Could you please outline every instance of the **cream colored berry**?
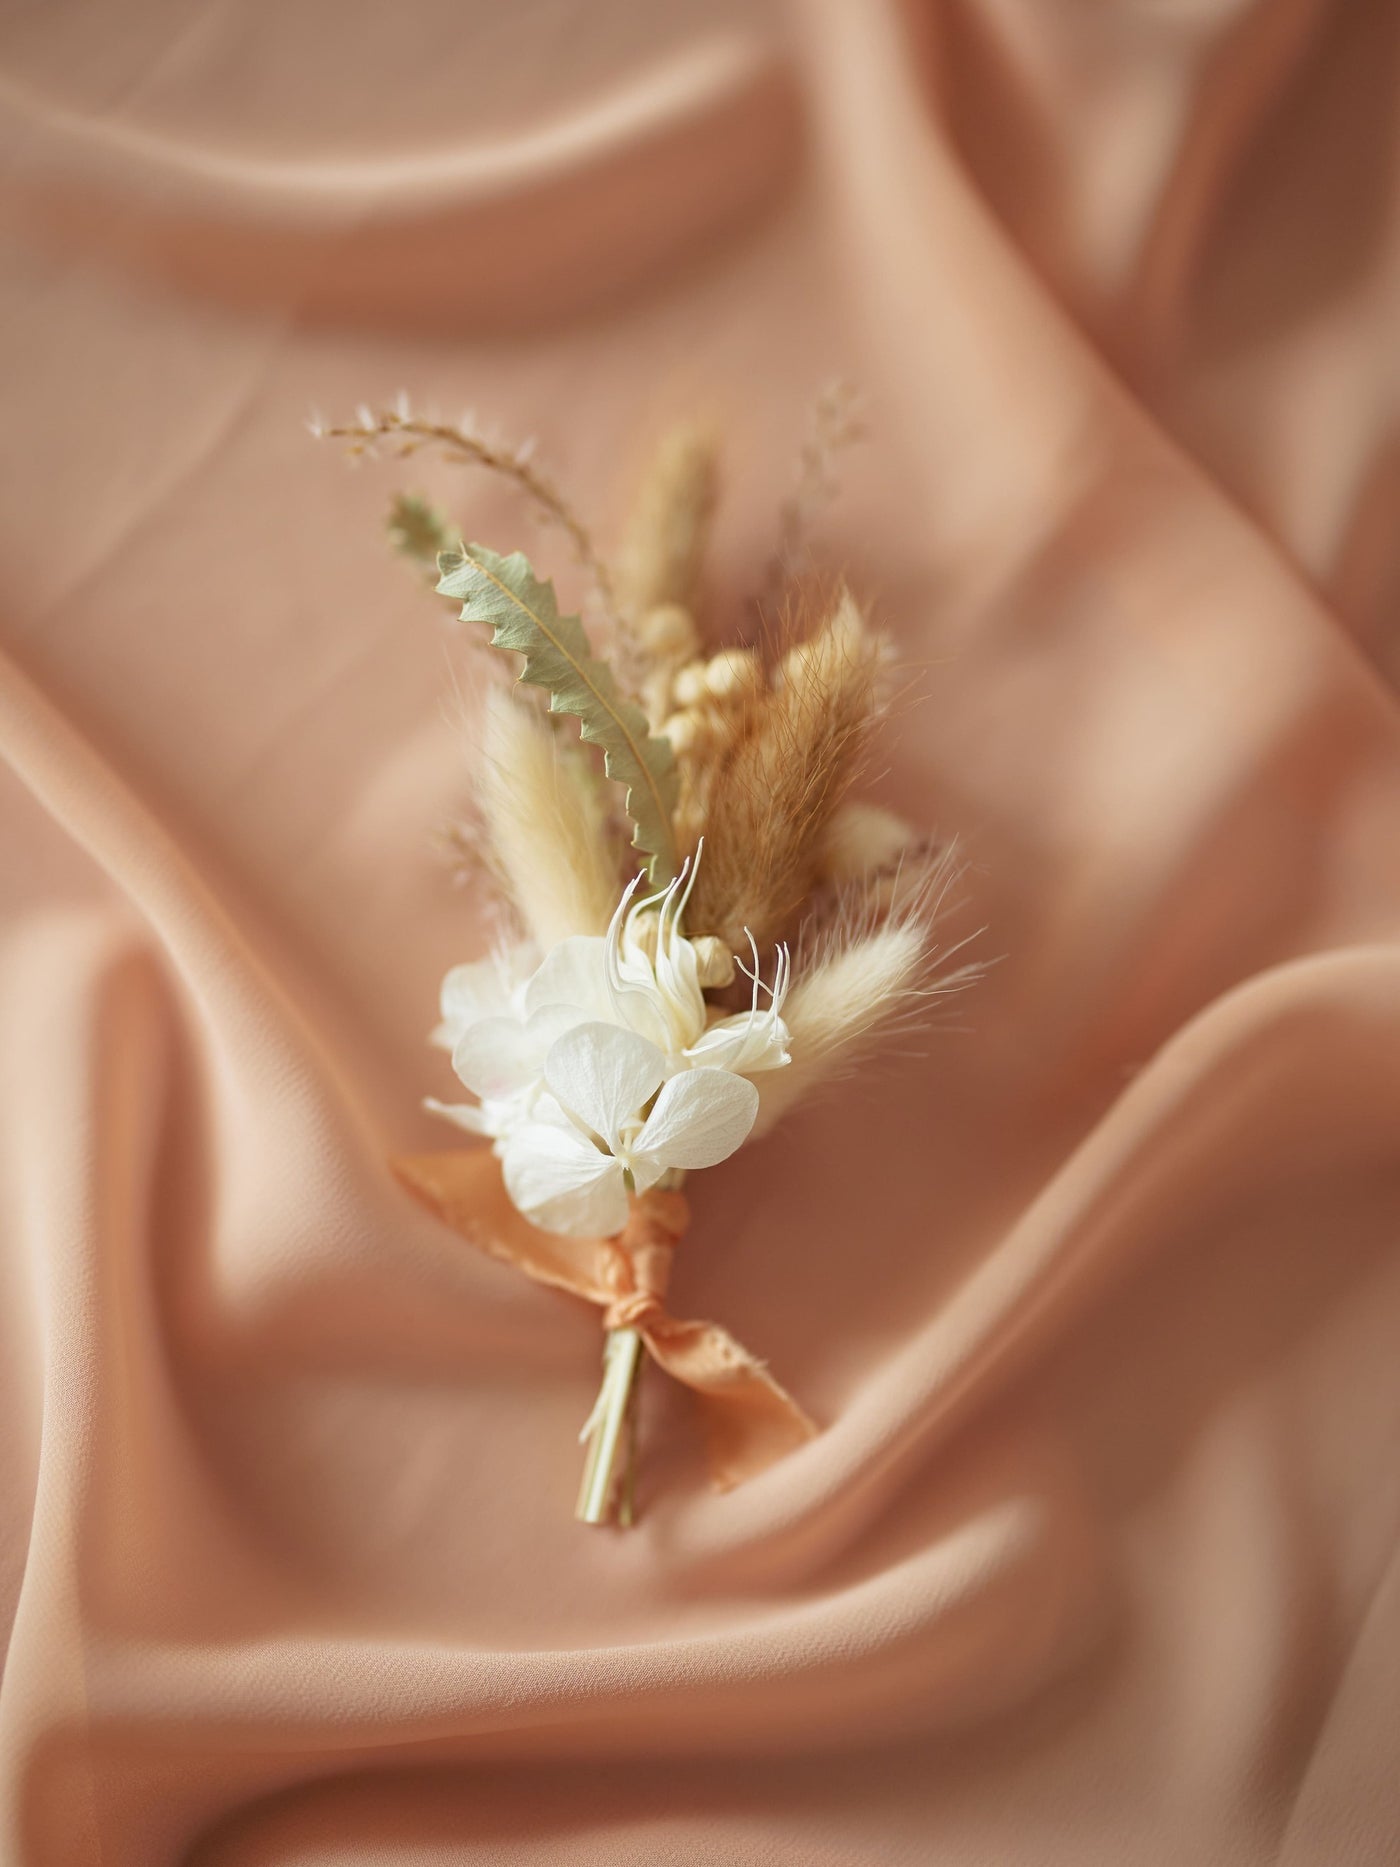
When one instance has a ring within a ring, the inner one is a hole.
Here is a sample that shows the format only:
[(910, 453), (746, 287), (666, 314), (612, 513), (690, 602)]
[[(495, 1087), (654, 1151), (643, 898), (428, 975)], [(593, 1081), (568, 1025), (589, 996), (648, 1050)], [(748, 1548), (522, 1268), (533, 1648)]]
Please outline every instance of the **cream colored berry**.
[(851, 801), (844, 805), (830, 821), (823, 844), (823, 870), (829, 879), (836, 881), (858, 879), (896, 866), (914, 838), (912, 828), (892, 812), (877, 806)]
[(669, 716), (663, 723), (662, 731), (677, 754), (690, 753), (702, 736), (702, 720), (695, 712), (679, 711)]
[(679, 707), (695, 707), (709, 698), (707, 679), (707, 664), (702, 661), (693, 661), (679, 669), (673, 678), (672, 693)]
[(720, 701), (755, 692), (761, 684), (762, 672), (757, 655), (750, 649), (729, 649), (715, 655), (705, 664), (704, 679), (709, 698)]
[(691, 940), (697, 960), (698, 982), (702, 989), (721, 988), (732, 983), (736, 973), (734, 957), (724, 942), (714, 935), (700, 935)]
[(688, 610), (678, 604), (668, 602), (646, 611), (638, 623), (638, 634), (648, 654), (656, 660), (671, 664), (693, 659), (699, 652), (699, 639), (694, 622)]

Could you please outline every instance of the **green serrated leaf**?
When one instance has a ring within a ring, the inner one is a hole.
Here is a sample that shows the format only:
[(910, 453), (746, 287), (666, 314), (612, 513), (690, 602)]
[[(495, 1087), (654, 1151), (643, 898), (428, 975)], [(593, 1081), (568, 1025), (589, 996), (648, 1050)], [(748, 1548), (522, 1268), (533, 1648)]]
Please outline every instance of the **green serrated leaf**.
[(673, 751), (664, 736), (651, 735), (643, 712), (623, 698), (609, 666), (593, 656), (578, 616), (559, 614), (552, 583), (538, 580), (525, 556), (518, 551), (505, 558), (473, 543), (440, 555), (438, 593), (462, 601), (462, 620), (490, 624), (493, 644), (525, 657), (519, 679), (549, 692), (551, 711), (578, 717), (582, 738), (603, 750), (606, 775), (625, 786), (626, 809), (634, 827), (633, 846), (648, 854), (650, 879), (658, 885), (671, 881), (677, 870), (677, 854), (671, 817), (677, 798), (678, 780)]
[(385, 523), (394, 549), (417, 564), (435, 579), (438, 556), (459, 547), (458, 542), (446, 518), (422, 496), (414, 493), (396, 493), (392, 500)]

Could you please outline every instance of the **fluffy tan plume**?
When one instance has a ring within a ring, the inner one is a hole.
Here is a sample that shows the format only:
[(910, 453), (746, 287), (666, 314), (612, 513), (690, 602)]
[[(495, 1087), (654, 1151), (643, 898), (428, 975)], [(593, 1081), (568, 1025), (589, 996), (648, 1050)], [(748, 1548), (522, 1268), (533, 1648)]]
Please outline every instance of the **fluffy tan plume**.
[(677, 670), (700, 655), (700, 639), (695, 620), (717, 486), (717, 446), (714, 432), (695, 424), (685, 424), (664, 437), (643, 478), (629, 520), (619, 563), (619, 586), (625, 630), (622, 646), (631, 678), (654, 730), (672, 710), (672, 680)]
[(717, 489), (717, 451), (715, 434), (701, 425), (690, 423), (677, 427), (663, 438), (639, 488), (618, 562), (618, 594), (624, 613), (638, 620), (662, 606), (675, 605), (693, 615), (697, 607), (701, 577)]
[(569, 934), (603, 934), (619, 897), (620, 885), (598, 786), (584, 754), (575, 746), (561, 742), (541, 714), (498, 687), (488, 694), (483, 733), (479, 804), (487, 828), (492, 857), (503, 884), (533, 939), (545, 950)]
[(750, 931), (762, 948), (791, 929), (821, 871), (826, 830), (859, 770), (877, 709), (881, 643), (866, 627), (851, 594), (842, 590), (832, 614), (815, 635), (791, 648), (782, 660), (774, 688), (762, 687), (714, 716), (704, 753), (682, 767), (682, 797), (675, 823), (682, 848), (692, 848), (703, 833), (706, 845), (687, 920), (696, 931), (715, 934), (741, 951)]

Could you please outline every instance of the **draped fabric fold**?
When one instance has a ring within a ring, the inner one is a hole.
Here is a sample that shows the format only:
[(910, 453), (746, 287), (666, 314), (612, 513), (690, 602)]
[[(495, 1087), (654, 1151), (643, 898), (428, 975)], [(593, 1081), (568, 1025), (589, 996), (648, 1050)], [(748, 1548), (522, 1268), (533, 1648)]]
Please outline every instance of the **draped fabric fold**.
[(616, 1238), (576, 1239), (545, 1232), (529, 1224), (505, 1199), (496, 1159), (485, 1147), (397, 1158), (392, 1166), (404, 1185), (474, 1246), (519, 1269), (536, 1281), (569, 1292), (601, 1307), (605, 1329), (637, 1328), (654, 1362), (697, 1395), (704, 1419), (711, 1479), (717, 1489), (725, 1491), (756, 1475), (816, 1434), (817, 1427), (760, 1362), (716, 1322), (675, 1319), (665, 1307), (673, 1252), (689, 1225), (689, 1203), (681, 1193), (655, 1188), (633, 1198), (628, 1225)]
[[(0, 1867), (622, 1867), (626, 1863), (1060, 1867), (1391, 1867), (1400, 1857), (1400, 698), (1400, 7), (1392, 0), (403, 0), (392, 8), (132, 0), (126, 7), (0, 6), (0, 459)], [(591, 627), (597, 614), (567, 538), (499, 478), (424, 454), (349, 467), (303, 430), (399, 392), (536, 455), (614, 571), (643, 461), (674, 422), (712, 422), (723, 454), (701, 617), (706, 644), (777, 643), (779, 564), (814, 589), (842, 576), (891, 637), (900, 666), (871, 795), (969, 857), (947, 944), (978, 928), (979, 984), (710, 1173), (667, 1293), (684, 1204), (649, 1199), (622, 1239), (557, 1239), (514, 1212), (493, 1159), (419, 1110), (456, 1090), (447, 1055), (425, 1048), (439, 980), (502, 932), (471, 837), (471, 765), (494, 666), (384, 543), (388, 500), (420, 492), (462, 538), (526, 552)], [(607, 1323), (633, 1323), (699, 1408), (646, 1434), (647, 1509), (629, 1536), (585, 1536), (569, 1512)], [(859, 396), (861, 445), (829, 433), (832, 378)], [(729, 1319), (821, 1423), (821, 1437), (760, 1363), (700, 1313)], [(721, 1498), (695, 1477), (702, 1421), (720, 1483), (769, 1468)]]

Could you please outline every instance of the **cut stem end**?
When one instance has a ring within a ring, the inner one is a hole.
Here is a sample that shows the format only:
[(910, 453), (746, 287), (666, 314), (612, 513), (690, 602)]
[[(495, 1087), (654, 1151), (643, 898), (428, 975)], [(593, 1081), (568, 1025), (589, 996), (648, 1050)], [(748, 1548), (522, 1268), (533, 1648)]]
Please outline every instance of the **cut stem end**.
[[(616, 1493), (623, 1462), (623, 1454), (632, 1438), (632, 1399), (642, 1358), (642, 1338), (635, 1328), (609, 1330), (605, 1338), (602, 1385), (586, 1432), (588, 1450), (576, 1511), (576, 1520), (593, 1526), (610, 1522), (617, 1504)], [(631, 1522), (631, 1495), (626, 1498), (625, 1522)]]

